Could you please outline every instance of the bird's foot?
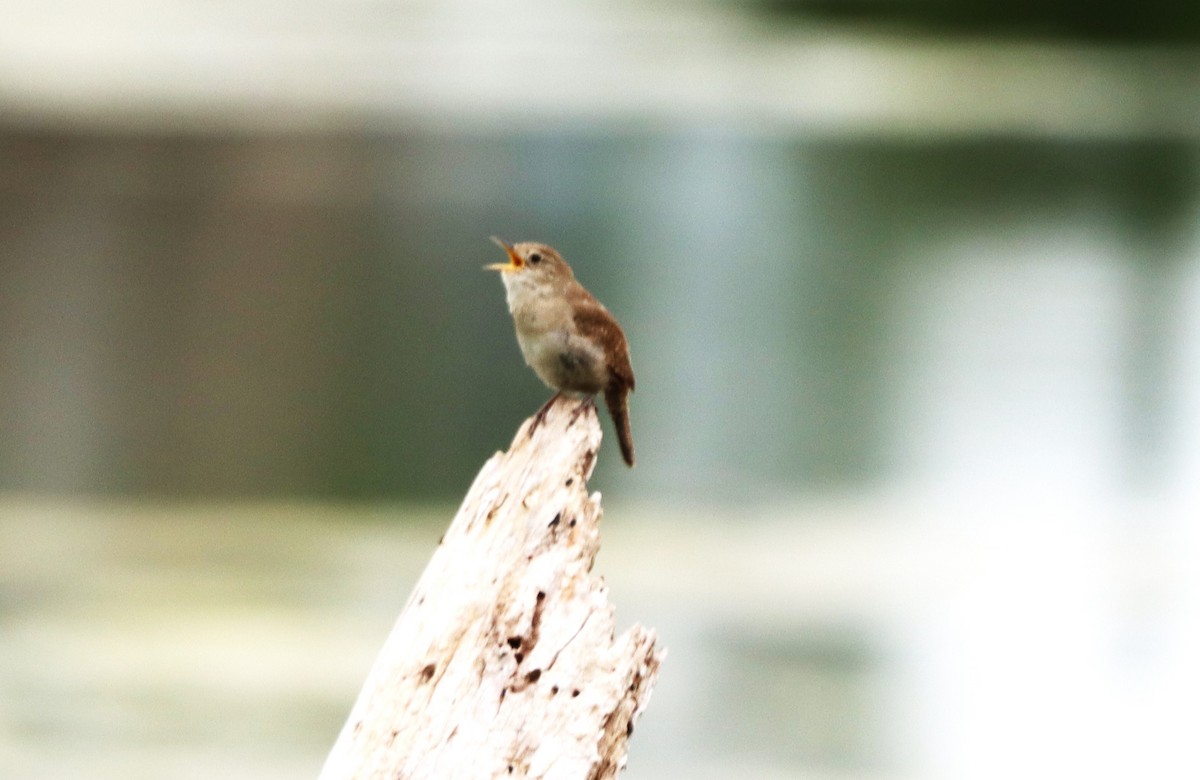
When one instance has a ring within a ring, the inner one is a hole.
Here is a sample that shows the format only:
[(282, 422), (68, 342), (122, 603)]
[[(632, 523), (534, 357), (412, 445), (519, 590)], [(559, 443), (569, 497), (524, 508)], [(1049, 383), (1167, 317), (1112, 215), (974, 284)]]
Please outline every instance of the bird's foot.
[(529, 428), (528, 435), (532, 436), (537, 427), (544, 422), (546, 416), (549, 410), (561, 396), (561, 393), (555, 393), (537, 412), (533, 417), (533, 421)]
[(573, 425), (580, 415), (590, 409), (594, 411), (596, 408), (594, 396), (587, 396), (580, 402), (572, 413), (567, 426)]

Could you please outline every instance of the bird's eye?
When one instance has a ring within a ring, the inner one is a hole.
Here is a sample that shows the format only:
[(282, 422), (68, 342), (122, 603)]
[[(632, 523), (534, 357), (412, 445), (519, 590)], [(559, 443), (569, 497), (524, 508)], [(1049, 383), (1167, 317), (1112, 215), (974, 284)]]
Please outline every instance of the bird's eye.
[(529, 255), (527, 259), (529, 263), (535, 265), (541, 262), (543, 256), (539, 253), (535, 252)]

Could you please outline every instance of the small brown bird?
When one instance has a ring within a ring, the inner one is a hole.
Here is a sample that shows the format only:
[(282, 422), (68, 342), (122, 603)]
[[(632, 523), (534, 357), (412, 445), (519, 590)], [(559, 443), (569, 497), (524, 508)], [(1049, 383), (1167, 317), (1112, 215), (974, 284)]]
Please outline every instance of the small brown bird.
[(525, 360), (543, 382), (556, 392), (538, 414), (539, 420), (559, 395), (582, 397), (591, 402), (594, 395), (602, 390), (614, 424), (623, 458), (631, 468), (634, 464), (634, 453), (628, 412), (628, 396), (635, 384), (625, 335), (613, 315), (577, 281), (571, 269), (555, 249), (543, 244), (527, 242), (510, 245), (493, 236), (492, 240), (506, 251), (510, 262), (488, 265), (486, 269), (499, 271), (507, 293), (507, 303), (513, 318), (518, 342)]

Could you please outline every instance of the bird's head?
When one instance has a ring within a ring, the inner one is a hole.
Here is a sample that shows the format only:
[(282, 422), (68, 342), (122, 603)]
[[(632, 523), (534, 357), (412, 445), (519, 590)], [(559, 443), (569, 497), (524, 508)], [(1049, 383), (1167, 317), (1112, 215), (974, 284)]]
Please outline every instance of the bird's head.
[(523, 242), (510, 245), (499, 238), (493, 237), (493, 241), (506, 251), (509, 262), (486, 265), (485, 269), (499, 271), (507, 288), (514, 285), (525, 286), (539, 286), (573, 278), (573, 272), (557, 251), (548, 245), (532, 242)]

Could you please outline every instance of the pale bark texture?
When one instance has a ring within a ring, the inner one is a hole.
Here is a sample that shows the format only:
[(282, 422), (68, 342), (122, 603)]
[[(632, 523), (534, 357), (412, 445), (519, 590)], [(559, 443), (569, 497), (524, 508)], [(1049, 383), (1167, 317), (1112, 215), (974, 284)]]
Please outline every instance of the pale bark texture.
[(508, 452), (496, 454), (484, 465), (394, 626), (323, 769), (320, 780), (445, 780), (489, 778), (552, 778), (556, 780), (596, 780), (615, 777), (624, 764), (633, 723), (645, 707), (662, 658), (652, 631), (636, 626), (615, 637), (615, 616), (602, 580), (589, 574), (599, 547), (600, 496), (587, 494), (586, 482), (593, 468), (602, 436), (594, 407), (563, 399), (553, 404), (539, 425), (525, 421)]

